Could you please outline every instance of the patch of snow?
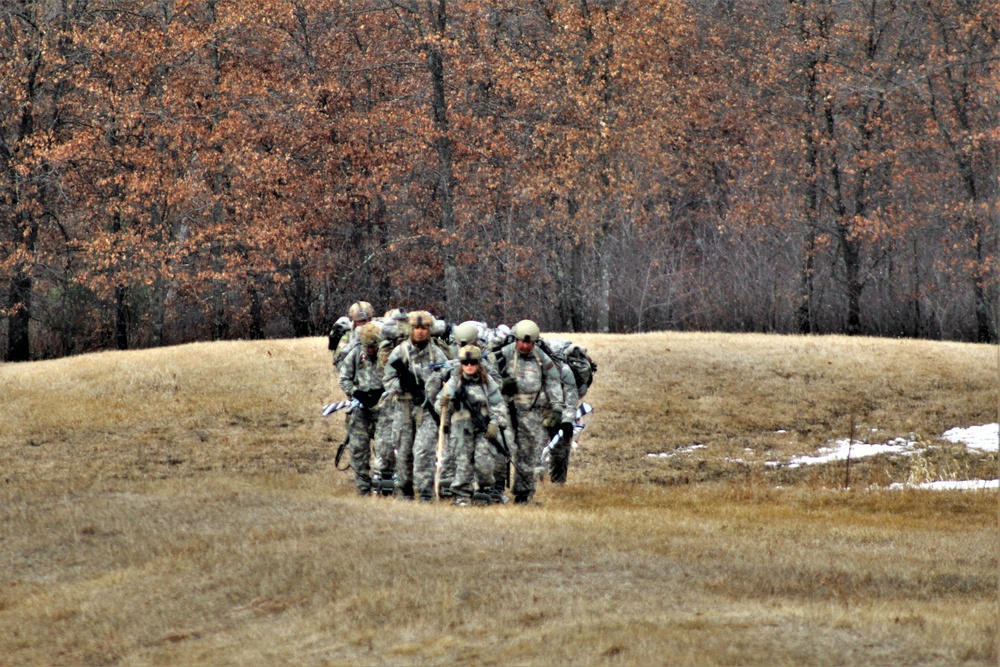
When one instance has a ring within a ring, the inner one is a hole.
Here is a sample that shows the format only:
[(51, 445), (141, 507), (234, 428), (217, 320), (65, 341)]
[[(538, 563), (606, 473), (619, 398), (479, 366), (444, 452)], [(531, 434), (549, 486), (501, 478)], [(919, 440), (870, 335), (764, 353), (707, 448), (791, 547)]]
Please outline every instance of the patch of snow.
[[(884, 443), (851, 442), (846, 439), (836, 441), (833, 446), (820, 448), (816, 455), (795, 457), (786, 463), (768, 460), (764, 465), (771, 468), (786, 466), (791, 468), (842, 461), (849, 458), (857, 459), (884, 454), (896, 454), (902, 456), (914, 456), (918, 442), (904, 438), (896, 438)], [(1000, 425), (995, 423), (965, 428), (953, 428), (943, 433), (941, 438), (954, 443), (964, 443), (967, 448), (988, 452), (996, 452), (1000, 447)], [(890, 485), (888, 489), (903, 489), (907, 488), (941, 490), (980, 489), (1000, 489), (1000, 479), (985, 480), (937, 481), (913, 485), (898, 483)], [(683, 454), (689, 455), (700, 449), (708, 449), (705, 444), (696, 444), (669, 452), (646, 454), (652, 458), (668, 458)], [(727, 458), (726, 461), (742, 463), (742, 459)], [(871, 428), (870, 433), (876, 433), (879, 429)], [(753, 452), (752, 448), (746, 448), (746, 452)], [(786, 433), (784, 429), (775, 432)]]
[(966, 428), (953, 428), (942, 434), (942, 438), (954, 443), (964, 443), (969, 448), (988, 452), (997, 451), (1000, 444), (1000, 424), (994, 423)]
[(647, 457), (654, 458), (668, 458), (682, 454), (689, 454), (696, 450), (707, 449), (707, 445), (701, 444), (695, 444), (690, 446), (678, 448), (672, 452), (647, 453)]
[(1000, 488), (1000, 479), (993, 479), (991, 480), (972, 480), (950, 481), (940, 481), (923, 483), (914, 485), (899, 483), (892, 484), (887, 488), (895, 490), (909, 489), (948, 490), (984, 490)]
[[(836, 441), (835, 446), (820, 449), (817, 456), (802, 456), (791, 459), (788, 464), (788, 468), (796, 468), (806, 465), (813, 465), (845, 460), (849, 458), (854, 459), (863, 458), (888, 453), (892, 453), (904, 455), (912, 455), (915, 442), (901, 438), (897, 438), (884, 444), (873, 444), (857, 442), (852, 443), (846, 439)], [(775, 462), (768, 462), (773, 467), (781, 464)]]

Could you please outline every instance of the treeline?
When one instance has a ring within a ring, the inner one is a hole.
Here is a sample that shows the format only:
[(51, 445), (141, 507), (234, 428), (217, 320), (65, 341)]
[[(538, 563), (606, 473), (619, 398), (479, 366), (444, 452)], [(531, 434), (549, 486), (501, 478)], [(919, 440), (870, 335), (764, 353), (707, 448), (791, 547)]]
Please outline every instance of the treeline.
[(0, 3), (0, 348), (7, 360), (235, 337), (301, 336), (322, 333), (358, 298), (380, 307), (426, 308), (455, 321), (473, 317), (509, 323), (530, 315), (546, 330), (638, 331), (663, 328), (910, 336), (983, 341), (997, 340), (1000, 107), (1000, 8), (993, 0), (834, 1), (456, 0), (23, 0)]

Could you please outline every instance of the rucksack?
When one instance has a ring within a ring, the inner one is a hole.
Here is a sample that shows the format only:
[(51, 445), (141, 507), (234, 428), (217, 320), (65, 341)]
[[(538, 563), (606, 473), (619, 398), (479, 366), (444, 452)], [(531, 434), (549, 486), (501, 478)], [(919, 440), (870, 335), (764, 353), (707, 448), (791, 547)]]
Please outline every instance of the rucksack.
[(576, 343), (561, 339), (545, 338), (538, 341), (539, 346), (550, 356), (568, 365), (572, 371), (576, 381), (579, 398), (583, 398), (592, 383), (597, 370), (597, 365), (584, 347)]

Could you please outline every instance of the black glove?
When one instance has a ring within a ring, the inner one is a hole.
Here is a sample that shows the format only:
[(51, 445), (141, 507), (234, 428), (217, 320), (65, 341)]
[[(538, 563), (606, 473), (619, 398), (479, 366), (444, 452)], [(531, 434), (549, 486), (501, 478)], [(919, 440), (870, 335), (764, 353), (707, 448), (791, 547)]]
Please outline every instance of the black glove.
[(560, 429), (562, 433), (562, 440), (567, 443), (571, 443), (573, 436), (573, 427), (572, 423), (568, 422), (562, 422)]
[(418, 406), (424, 404), (425, 396), (422, 385), (406, 363), (401, 358), (397, 358), (390, 364), (397, 372), (400, 388), (403, 393), (407, 393), (411, 395), (413, 404)]
[(379, 389), (375, 389), (368, 391), (355, 390), (351, 397), (357, 400), (366, 408), (371, 409), (376, 406), (384, 392)]
[(515, 378), (510, 377), (506, 377), (502, 379), (501, 393), (506, 396), (512, 396), (517, 393), (517, 382)]

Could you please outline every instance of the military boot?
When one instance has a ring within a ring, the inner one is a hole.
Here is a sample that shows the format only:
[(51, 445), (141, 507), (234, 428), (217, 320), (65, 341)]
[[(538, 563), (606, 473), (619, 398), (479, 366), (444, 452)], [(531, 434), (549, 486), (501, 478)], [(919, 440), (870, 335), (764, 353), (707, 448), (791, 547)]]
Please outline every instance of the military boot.
[(414, 500), (414, 493), (412, 483), (397, 487), (398, 497), (401, 500), (407, 500), (411, 501)]

